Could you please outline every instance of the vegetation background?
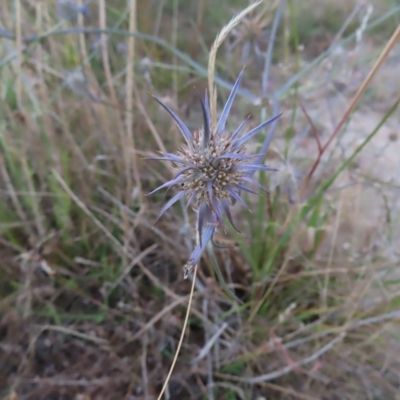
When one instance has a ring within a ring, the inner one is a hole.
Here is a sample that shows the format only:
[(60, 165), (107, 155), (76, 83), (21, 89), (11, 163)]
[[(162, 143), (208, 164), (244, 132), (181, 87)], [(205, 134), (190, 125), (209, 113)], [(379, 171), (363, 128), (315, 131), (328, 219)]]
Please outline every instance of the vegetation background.
[[(88, 3), (71, 0), (3, 0), (0, 7), (0, 396), (9, 400), (148, 400), (157, 398), (176, 351), (188, 303), (190, 280), (182, 280), (182, 268), (195, 244), (193, 212), (182, 203), (169, 210), (156, 226), (152, 226), (164, 202), (164, 194), (146, 195), (172, 176), (169, 169), (145, 159), (162, 151), (175, 152), (182, 140), (170, 118), (150, 96), (154, 93), (179, 114), (192, 130), (200, 127), (202, 115), (198, 97), (207, 89), (207, 70), (210, 48), (221, 29), (250, 2), (243, 0), (93, 0)], [(235, 218), (243, 234), (218, 232), (216, 246), (210, 247), (200, 263), (190, 317), (181, 352), (165, 393), (165, 399), (261, 400), (266, 399), (400, 399), (399, 333), (400, 301), (399, 247), (400, 151), (399, 136), (400, 46), (394, 46), (353, 112), (346, 113), (352, 99), (400, 22), (399, 1), (273, 0), (262, 2), (231, 31), (217, 53), (215, 68), (219, 111), (240, 71), (246, 65), (243, 83), (227, 125), (232, 130), (251, 113), (250, 125), (255, 126), (279, 110), (283, 111), (266, 157), (267, 163), (280, 169), (276, 173), (257, 177), (270, 193), (245, 197), (252, 212), (235, 208)], [(261, 144), (255, 141), (248, 146), (255, 150)]]

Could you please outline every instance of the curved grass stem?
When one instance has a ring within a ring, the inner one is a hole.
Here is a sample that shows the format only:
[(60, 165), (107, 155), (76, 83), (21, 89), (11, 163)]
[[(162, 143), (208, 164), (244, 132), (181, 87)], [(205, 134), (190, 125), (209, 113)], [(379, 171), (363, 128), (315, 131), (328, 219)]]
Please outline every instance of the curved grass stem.
[(339, 123), (327, 141), (319, 152), (317, 159), (311, 169), (306, 179), (305, 183), (304, 188), (307, 188), (312, 176), (319, 164), (323, 154), (329, 146), (332, 141), (339, 133), (343, 127), (345, 123), (358, 104), (362, 96), (372, 80), (384, 62), (388, 57), (391, 51), (397, 42), (400, 38), (400, 24), (386, 44), (381, 54), (378, 59), (361, 85)]
[(175, 354), (169, 371), (166, 378), (163, 386), (157, 400), (161, 400), (162, 397), (166, 389), (171, 377), (181, 349), (188, 322), (189, 317), (193, 298), (198, 266), (197, 267), (197, 263), (194, 267), (192, 284), (190, 293), (189, 298), (188, 305), (183, 325), (181, 334)]

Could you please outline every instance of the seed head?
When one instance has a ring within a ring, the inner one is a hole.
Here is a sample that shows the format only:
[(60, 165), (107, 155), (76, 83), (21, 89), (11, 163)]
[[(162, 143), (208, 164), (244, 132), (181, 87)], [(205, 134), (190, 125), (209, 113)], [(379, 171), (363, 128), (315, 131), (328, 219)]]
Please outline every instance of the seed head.
[(80, 6), (76, 0), (56, 0), (57, 8), (57, 16), (61, 19), (70, 21), (72, 24), (76, 24), (78, 19), (78, 15), (81, 13), (87, 17), (91, 14), (90, 13), (88, 4), (84, 4)]
[(253, 55), (259, 66), (261, 66), (263, 57), (263, 49), (267, 46), (269, 33), (265, 28), (270, 24), (270, 15), (265, 15), (265, 9), (264, 12), (259, 13), (252, 16), (248, 16), (243, 19), (238, 27), (232, 30), (231, 34), (233, 39), (232, 43), (228, 47), (228, 52), (231, 52), (236, 46), (242, 46), (241, 59), (240, 57), (241, 62), (248, 61)]
[[(274, 117), (246, 133), (241, 135), (248, 118), (232, 133), (225, 130), (225, 124), (240, 83), (243, 74), (243, 70), (236, 81), (226, 103), (216, 127), (211, 125), (208, 95), (201, 101), (204, 123), (202, 128), (192, 133), (173, 111), (159, 100), (155, 98), (170, 114), (177, 124), (186, 142), (176, 154), (167, 153), (154, 159), (172, 162), (175, 174), (173, 178), (150, 193), (151, 194), (163, 188), (178, 187), (179, 191), (161, 210), (158, 219), (176, 202), (184, 197), (188, 198), (188, 204), (194, 204), (198, 212), (197, 228), (200, 241), (199, 246), (192, 256), (197, 255), (189, 260), (194, 266), (197, 262), (207, 241), (211, 239), (216, 227), (220, 225), (224, 227), (224, 214), (235, 230), (237, 230), (231, 217), (230, 206), (238, 202), (248, 207), (240, 196), (241, 192), (257, 193), (247, 185), (253, 185), (265, 190), (251, 175), (256, 171), (270, 171), (275, 170), (263, 164), (250, 162), (259, 155), (245, 155), (245, 142), (257, 134), (267, 125), (277, 119), (280, 115)], [(207, 228), (203, 234), (203, 227)]]

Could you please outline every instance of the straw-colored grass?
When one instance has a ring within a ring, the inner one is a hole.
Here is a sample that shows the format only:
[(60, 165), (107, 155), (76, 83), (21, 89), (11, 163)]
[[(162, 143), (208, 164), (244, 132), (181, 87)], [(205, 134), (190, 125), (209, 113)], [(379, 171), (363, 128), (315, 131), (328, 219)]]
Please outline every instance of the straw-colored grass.
[[(91, 1), (87, 10), (84, 0), (69, 2), (77, 19), (65, 21), (53, 1), (5, 1), (0, 4), (0, 93), (3, 101), (0, 110), (0, 397), (10, 400), (96, 399), (396, 399), (399, 391), (399, 274), (398, 139), (398, 97), (396, 69), (400, 6), (389, 0), (369, 9), (370, 2), (278, 1), (271, 3), (237, 0), (185, 2)], [(162, 152), (175, 152), (182, 142), (176, 127), (150, 96), (158, 96), (194, 130), (201, 124), (201, 108), (193, 98), (208, 89), (215, 121), (246, 56), (245, 75), (227, 126), (232, 129), (251, 113), (250, 127), (283, 110), (283, 117), (258, 141), (249, 144), (254, 154), (265, 148), (272, 137), (265, 163), (280, 168), (274, 177), (256, 176), (270, 193), (244, 196), (251, 212), (239, 207), (232, 210), (242, 233), (219, 230), (191, 277), (184, 281), (182, 270), (197, 240), (193, 211), (179, 202), (153, 227), (159, 211), (174, 189), (164, 194), (146, 195), (173, 175), (168, 165), (149, 162), (146, 158)], [(262, 21), (269, 21), (264, 38), (258, 28)], [(394, 74), (391, 88), (382, 77)]]

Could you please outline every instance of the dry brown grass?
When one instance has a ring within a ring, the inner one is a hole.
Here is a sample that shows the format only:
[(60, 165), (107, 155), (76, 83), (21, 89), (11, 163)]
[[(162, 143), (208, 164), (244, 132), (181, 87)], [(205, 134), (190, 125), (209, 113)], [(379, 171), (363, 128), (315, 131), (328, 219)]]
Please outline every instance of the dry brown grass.
[[(146, 193), (170, 176), (170, 170), (144, 160), (159, 151), (172, 151), (181, 142), (175, 128), (148, 95), (156, 92), (194, 128), (200, 120), (200, 108), (188, 101), (196, 87), (206, 87), (206, 70), (208, 51), (219, 29), (248, 4), (220, 2), (210, 9), (208, 1), (193, 3), (155, 2), (154, 10), (144, 1), (111, 3), (101, 0), (91, 5), (91, 18), (78, 17), (77, 26), (119, 27), (123, 31), (153, 32), (197, 61), (194, 67), (163, 46), (139, 37), (88, 33), (57, 35), (51, 32), (60, 28), (53, 3), (46, 1), (3, 2), (0, 6), (0, 34), (15, 33), (15, 40), (1, 39), (0, 168), (0, 395), (10, 400), (74, 400), (156, 399), (167, 375), (181, 333), (191, 282), (183, 281), (181, 269), (193, 247), (192, 211), (181, 207), (169, 211), (156, 227), (152, 227), (163, 199), (146, 197)], [(398, 271), (398, 185), (393, 158), (376, 155), (387, 143), (380, 139), (393, 133), (399, 121), (389, 119), (366, 148), (347, 167), (324, 196), (312, 197), (379, 123), (394, 101), (375, 81), (376, 92), (369, 91), (346, 128), (333, 140), (305, 191), (306, 200), (290, 205), (282, 182), (269, 196), (247, 199), (254, 215), (238, 210), (236, 217), (243, 232), (242, 236), (219, 233), (215, 240), (226, 248), (214, 248), (204, 256), (198, 272), (191, 314), (183, 346), (164, 398), (175, 399), (397, 399), (399, 390), (398, 331), (400, 289)], [(328, 54), (298, 81), (298, 90), (288, 89), (281, 93), (281, 106), (285, 111), (268, 156), (272, 164), (283, 158), (306, 176), (317, 155), (316, 135), (309, 133), (309, 121), (297, 105), (299, 96), (323, 143), (330, 139), (333, 118), (337, 123), (348, 109), (362, 79), (352, 89), (353, 77), (369, 71), (383, 47), (376, 47), (373, 36), (364, 31), (364, 41), (370, 60), (359, 54), (356, 42), (342, 43), (342, 53)], [(296, 38), (288, 35), (289, 44), (277, 41), (271, 75), (271, 93), (313, 62), (296, 52), (285, 54)], [(270, 99), (257, 106), (244, 95), (235, 104), (232, 125), (252, 111), (254, 124), (271, 108)], [(221, 50), (216, 57), (216, 77), (231, 81), (240, 69), (240, 52), (226, 55)], [(305, 20), (330, 17), (324, 2), (303, 2), (308, 17), (289, 7), (287, 12), (298, 12), (298, 40)], [(243, 86), (260, 97), (257, 63), (252, 62)], [(353, 2), (336, 2), (344, 16), (352, 12)], [(28, 35), (45, 33), (42, 41), (25, 41)], [(346, 91), (331, 92), (337, 81), (346, 86)], [(388, 10), (383, 3), (378, 6), (378, 15)], [(223, 99), (226, 91), (218, 85), (218, 95)], [(61, 28), (72, 28), (67, 21)]]

